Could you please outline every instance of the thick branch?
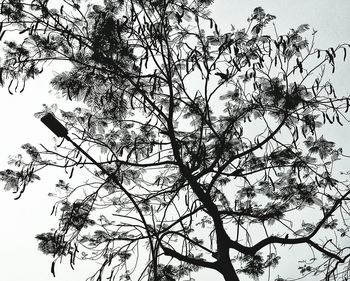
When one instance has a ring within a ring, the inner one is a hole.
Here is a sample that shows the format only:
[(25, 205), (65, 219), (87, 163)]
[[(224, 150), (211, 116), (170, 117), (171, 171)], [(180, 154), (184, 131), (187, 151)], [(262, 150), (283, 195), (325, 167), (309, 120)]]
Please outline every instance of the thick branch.
[(173, 257), (181, 261), (198, 266), (214, 269), (217, 269), (216, 263), (214, 262), (210, 262), (204, 261), (206, 260), (192, 258), (188, 256), (182, 254), (174, 250), (164, 246), (161, 242), (160, 244), (162, 249), (165, 255)]

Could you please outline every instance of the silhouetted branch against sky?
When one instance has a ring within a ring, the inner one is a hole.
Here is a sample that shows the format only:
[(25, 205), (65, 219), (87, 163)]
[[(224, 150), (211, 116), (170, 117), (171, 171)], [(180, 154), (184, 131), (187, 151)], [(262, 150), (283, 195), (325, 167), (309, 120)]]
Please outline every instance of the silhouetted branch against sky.
[[(12, 191), (17, 204), (31, 208), (38, 205), (39, 194), (32, 188), (49, 179), (55, 181), (47, 186), (55, 224), (41, 227), (35, 236), (40, 251), (52, 258), (48, 271), (59, 278), (62, 262), (73, 268), (87, 266), (92, 270), (83, 270), (76, 278), (91, 280), (190, 280), (196, 277), (203, 279), (201, 272), (212, 278), (228, 281), (250, 278), (282, 281), (297, 277), (311, 280), (339, 280), (349, 275), (349, 173), (345, 167), (349, 152), (339, 146), (332, 132), (348, 127), (350, 101), (343, 85), (337, 91), (337, 72), (340, 65), (348, 65), (349, 44), (318, 45), (318, 32), (303, 21), (287, 29), (266, 7), (250, 7), (242, 3), (224, 8), (214, 1), (159, 0), (51, 1), (37, 0), (31, 1), (5, 0), (1, 3), (0, 24), (1, 51), (0, 82), (10, 95), (17, 96), (40, 80), (59, 98), (57, 104), (43, 106), (34, 116), (43, 120), (56, 135), (54, 142), (49, 141), (51, 132), (45, 128), (29, 131), (39, 139), (27, 143), (22, 133), (16, 137), (24, 143), (19, 154), (10, 158), (9, 166), (0, 172), (5, 191)], [(247, 7), (246, 21), (239, 24), (235, 20)], [(48, 94), (40, 86), (34, 90), (43, 93), (43, 102)], [(230, 7), (232, 15), (225, 15)]]

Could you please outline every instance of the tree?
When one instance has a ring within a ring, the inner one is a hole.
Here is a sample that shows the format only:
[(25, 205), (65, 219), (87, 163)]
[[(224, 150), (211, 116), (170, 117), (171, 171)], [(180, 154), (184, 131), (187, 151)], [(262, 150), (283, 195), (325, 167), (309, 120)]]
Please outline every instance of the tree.
[(347, 244), (349, 225), (349, 196), (348, 173), (339, 174), (335, 164), (344, 156), (341, 148), (321, 134), (323, 124), (344, 124), (350, 104), (348, 97), (338, 97), (331, 83), (326, 80), (328, 69), (334, 73), (336, 56), (346, 56), (348, 44), (324, 50), (314, 48), (314, 31), (309, 41), (303, 37), (310, 27), (304, 24), (283, 35), (271, 35), (273, 17), (258, 6), (249, 18), (247, 28), (222, 33), (208, 11), (212, 1), (160, 0), (147, 1), (107, 0), (92, 5), (89, 1), (67, 0), (51, 2), (45, 0), (3, 0), (1, 6), (1, 39), (11, 32), (21, 35), (5, 42), (4, 59), (1, 66), (1, 83), (12, 93), (24, 89), (26, 80), (39, 76), (47, 64), (64, 61), (70, 63), (70, 69), (57, 74), (50, 83), (54, 89), (68, 99), (81, 101), (84, 105), (70, 112), (47, 107), (35, 116), (40, 117), (50, 112), (61, 118), (80, 147), (94, 155), (104, 170), (99, 170), (74, 147), (61, 139), (54, 150), (44, 146), (23, 145), (30, 160), (20, 155), (12, 160), (16, 170), (8, 169), (0, 174), (7, 190), (13, 190), (20, 197), (28, 184), (38, 179), (39, 170), (51, 166), (65, 170), (73, 178), (76, 166), (84, 169), (90, 180), (74, 185), (66, 179), (59, 179), (56, 187), (58, 200), (52, 211), (60, 215), (57, 230), (37, 235), (40, 251), (53, 256), (52, 274), (57, 260), (67, 256), (73, 267), (75, 259), (89, 259), (101, 262), (101, 267), (89, 280), (184, 280), (193, 272), (202, 267), (218, 271), (226, 281), (239, 280), (238, 275), (247, 275), (257, 278), (278, 265), (280, 259), (279, 250), (284, 245), (300, 245), (314, 252), (299, 269), (304, 277), (314, 274), (326, 280), (338, 280), (349, 275), (349, 248)]

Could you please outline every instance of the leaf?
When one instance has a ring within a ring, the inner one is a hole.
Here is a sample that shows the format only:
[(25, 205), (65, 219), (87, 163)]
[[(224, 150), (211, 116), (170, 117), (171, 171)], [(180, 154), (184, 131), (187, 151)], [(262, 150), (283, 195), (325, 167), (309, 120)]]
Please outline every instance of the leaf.
[(252, 31), (251, 31), (253, 35), (258, 35), (260, 32), (262, 28), (262, 25), (260, 24), (256, 24), (252, 29)]
[(228, 75), (223, 73), (217, 72), (214, 74), (218, 76), (225, 81), (227, 81), (229, 77), (228, 76)]
[(18, 179), (14, 178), (9, 178), (4, 187), (4, 190), (7, 191), (13, 190), (15, 191), (19, 189), (18, 183)]
[(70, 180), (72, 178), (74, 171), (74, 166), (71, 170), (69, 178)]
[(312, 199), (314, 204), (320, 207), (324, 206), (323, 205), (323, 201), (321, 199), (317, 198), (314, 198)]
[(259, 17), (263, 17), (265, 14), (265, 12), (263, 8), (261, 7), (256, 7), (253, 11), (253, 18), (251, 19), (255, 19)]
[(51, 265), (51, 272), (55, 278), (55, 261), (53, 261)]
[(296, 231), (295, 232), (296, 235), (300, 235), (304, 233), (306, 231), (304, 229), (300, 229)]
[(237, 89), (233, 91), (230, 90), (226, 92), (228, 93), (226, 94), (222, 95), (218, 98), (221, 100), (231, 99), (234, 100), (238, 98), (239, 96), (239, 90)]
[(310, 26), (307, 24), (304, 24), (300, 25), (297, 29), (297, 31), (298, 33), (302, 33), (308, 30), (309, 30)]
[(5, 30), (1, 32), (0, 37), (0, 41), (1, 41), (6, 31), (7, 30)]
[(208, 43), (214, 46), (219, 46), (221, 44), (220, 39), (216, 36), (207, 36), (207, 39)]
[(315, 229), (315, 225), (314, 225), (311, 223), (305, 223), (303, 220), (302, 224), (302, 228), (303, 226), (304, 231), (308, 232), (308, 233), (313, 231)]

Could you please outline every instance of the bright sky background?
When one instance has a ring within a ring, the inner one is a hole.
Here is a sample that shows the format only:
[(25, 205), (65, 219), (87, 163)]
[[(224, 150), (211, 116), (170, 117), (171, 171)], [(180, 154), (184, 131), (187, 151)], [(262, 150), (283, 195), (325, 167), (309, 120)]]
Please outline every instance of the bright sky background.
[[(83, 281), (88, 276), (91, 269), (90, 265), (78, 265), (74, 272), (67, 267), (68, 262), (56, 266), (56, 279), (50, 274), (51, 256), (45, 256), (37, 250), (37, 243), (34, 237), (36, 234), (48, 231), (57, 224), (57, 219), (49, 216), (54, 200), (47, 196), (57, 181), (57, 176), (54, 169), (52, 174), (48, 174), (38, 183), (29, 187), (20, 200), (14, 201), (14, 195), (0, 190), (0, 220), (1, 224), (0, 237), (0, 281), (20, 281), (24, 280), (47, 281), (66, 281), (70, 280)], [(269, 13), (277, 16), (276, 24), (278, 31), (282, 33), (303, 23), (307, 23), (317, 30), (317, 45), (321, 48), (336, 46), (340, 43), (350, 42), (350, 0), (344, 0), (217, 0), (212, 6), (213, 16), (221, 30), (229, 30), (231, 24), (238, 28), (245, 27), (247, 18), (255, 7), (261, 6)], [(23, 93), (11, 96), (5, 88), (0, 90), (0, 128), (1, 132), (0, 145), (0, 169), (6, 168), (8, 154), (18, 154), (20, 145), (27, 142), (34, 144), (42, 143), (47, 145), (51, 144), (52, 134), (43, 126), (39, 120), (33, 117), (34, 113), (41, 110), (41, 103), (51, 104), (56, 101), (48, 94), (49, 90), (48, 84), (50, 73), (44, 76), (28, 85)], [(332, 80), (336, 86), (337, 94), (341, 96), (350, 93), (349, 79), (350, 67), (350, 61), (343, 65), (337, 64), (337, 70)], [(350, 155), (350, 149), (346, 147), (350, 136), (349, 125), (341, 130), (335, 126), (331, 131), (330, 140), (336, 140), (343, 148)], [(199, 280), (209, 280), (212, 278), (202, 275)]]

